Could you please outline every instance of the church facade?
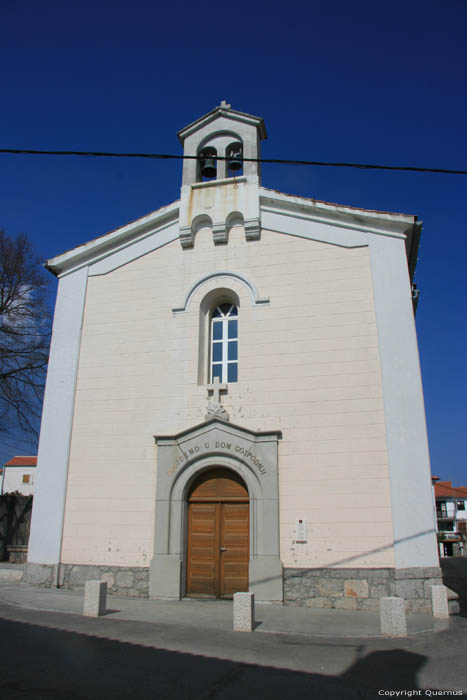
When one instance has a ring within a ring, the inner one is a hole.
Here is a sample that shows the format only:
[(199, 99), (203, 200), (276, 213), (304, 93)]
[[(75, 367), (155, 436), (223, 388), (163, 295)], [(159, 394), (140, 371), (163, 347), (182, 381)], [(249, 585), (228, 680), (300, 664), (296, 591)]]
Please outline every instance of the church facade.
[(430, 585), (440, 582), (427, 438), (411, 287), (421, 227), (414, 216), (364, 210), (284, 194), (262, 187), (260, 179), (260, 141), (267, 136), (263, 120), (223, 104), (179, 132), (185, 158), (180, 200), (47, 262), (59, 282), (42, 425), (26, 580), (44, 585), (77, 586), (96, 577), (107, 581), (111, 591), (125, 595), (178, 599), (185, 596), (229, 597), (238, 590), (252, 590), (258, 600), (352, 609), (377, 609), (380, 596), (402, 595), (411, 611), (430, 610)]

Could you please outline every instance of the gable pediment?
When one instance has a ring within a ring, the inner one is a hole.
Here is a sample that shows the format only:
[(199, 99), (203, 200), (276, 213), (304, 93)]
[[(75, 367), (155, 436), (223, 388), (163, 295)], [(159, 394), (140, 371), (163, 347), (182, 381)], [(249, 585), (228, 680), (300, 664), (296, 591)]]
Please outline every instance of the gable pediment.
[(153, 436), (158, 447), (160, 472), (157, 478), (164, 482), (171, 481), (176, 478), (191, 465), (201, 460), (218, 458), (221, 464), (223, 460), (234, 460), (243, 464), (260, 479), (267, 478), (277, 471), (277, 444), (282, 435), (280, 431), (258, 432), (231, 423), (215, 417), (172, 436)]
[(177, 238), (179, 234), (179, 200), (155, 211), (128, 224), (53, 258), (47, 261), (46, 268), (57, 276), (67, 274), (88, 265), (90, 275), (104, 274), (145, 254)]
[(349, 248), (368, 245), (371, 235), (382, 235), (404, 240), (411, 276), (414, 273), (422, 225), (414, 215), (370, 210), (325, 202), (309, 198), (295, 196), (259, 187), (261, 220), (263, 229), (300, 237)]
[[(261, 224), (262, 228), (287, 235), (292, 235), (349, 248), (368, 245), (371, 234), (404, 239), (411, 272), (415, 265), (421, 228), (421, 224), (414, 216), (367, 210), (289, 195), (258, 187)], [(139, 219), (51, 259), (45, 265), (57, 277), (87, 266), (90, 276), (105, 274), (179, 238), (180, 234), (180, 203), (178, 200)]]

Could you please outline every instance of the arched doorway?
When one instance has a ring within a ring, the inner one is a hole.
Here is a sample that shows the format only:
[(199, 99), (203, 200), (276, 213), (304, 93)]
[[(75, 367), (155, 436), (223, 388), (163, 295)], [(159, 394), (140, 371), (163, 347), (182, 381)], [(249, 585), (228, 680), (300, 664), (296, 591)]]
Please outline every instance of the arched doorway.
[(238, 474), (226, 468), (217, 467), (203, 472), (192, 484), (188, 494), (187, 578), (186, 589), (186, 596), (202, 596), (226, 598), (232, 597), (235, 592), (248, 591), (249, 541), (249, 497), (247, 488)]

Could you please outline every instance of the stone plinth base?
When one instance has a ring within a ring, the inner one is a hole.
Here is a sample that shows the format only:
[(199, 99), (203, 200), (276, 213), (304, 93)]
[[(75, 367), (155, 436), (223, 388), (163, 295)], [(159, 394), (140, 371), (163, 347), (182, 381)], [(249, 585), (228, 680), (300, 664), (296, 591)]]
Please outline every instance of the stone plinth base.
[(350, 569), (340, 568), (332, 569), (324, 568), (308, 569), (284, 568), (284, 603), (323, 608), (331, 608), (353, 610), (367, 610), (380, 611), (380, 598), (397, 596), (405, 600), (407, 613), (419, 613), (432, 614), (431, 586), (442, 584), (442, 575), (440, 567), (415, 567), (404, 569), (393, 569), (389, 568), (371, 569), (356, 568)]
[(24, 573), (25, 564), (13, 564), (4, 562), (0, 562), (0, 582), (11, 582), (18, 583), (22, 581)]
[(45, 565), (33, 563), (28, 563), (25, 567), (23, 582), (38, 586), (48, 587), (57, 586), (69, 589), (77, 589), (84, 588), (86, 582), (91, 580), (106, 581), (108, 592), (124, 597), (147, 598), (149, 587), (149, 568), (108, 566), (102, 565), (78, 565), (73, 564)]
[[(330, 569), (320, 568), (312, 569), (284, 568), (283, 573), (278, 559), (272, 557), (255, 560), (250, 566), (250, 589), (255, 595), (256, 600), (265, 600), (281, 602), (283, 586), (284, 603), (311, 607), (379, 611), (381, 598), (395, 596), (405, 599), (407, 613), (419, 613), (432, 614), (432, 586), (442, 585), (441, 569), (434, 567), (399, 569), (382, 568), (378, 569)], [(151, 563), (151, 589), (149, 568), (64, 564), (57, 565), (25, 564), (23, 582), (43, 587), (58, 586), (73, 589), (84, 588), (86, 581), (95, 580), (106, 581), (109, 593), (127, 597), (158, 597), (179, 599), (182, 588), (181, 579), (182, 574), (179, 558), (166, 556), (155, 557)]]

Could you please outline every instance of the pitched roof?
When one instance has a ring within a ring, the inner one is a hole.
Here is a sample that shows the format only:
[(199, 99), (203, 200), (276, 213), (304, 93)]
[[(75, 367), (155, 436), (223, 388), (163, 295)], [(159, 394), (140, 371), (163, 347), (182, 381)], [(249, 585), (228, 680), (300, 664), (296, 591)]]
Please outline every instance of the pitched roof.
[(435, 484), (435, 498), (444, 498), (448, 497), (453, 498), (460, 498), (462, 499), (467, 498), (467, 487), (453, 487), (451, 481), (440, 481)]
[(11, 460), (4, 464), (5, 467), (10, 466), (37, 466), (37, 456), (14, 456)]
[(230, 105), (222, 104), (216, 107), (208, 113), (192, 122), (180, 130), (177, 134), (182, 146), (186, 137), (190, 134), (220, 117), (251, 124), (257, 127), (261, 139), (267, 139), (267, 134), (263, 118), (233, 109)]
[[(422, 225), (415, 216), (400, 213), (384, 212), (328, 202), (305, 197), (287, 194), (259, 186), (260, 207), (277, 209), (279, 213), (286, 210), (289, 215), (297, 214), (302, 217), (304, 213), (313, 216), (317, 216), (330, 223), (343, 222), (353, 227), (389, 235), (397, 234), (405, 237), (405, 241), (411, 279), (415, 270), (419, 242)], [(130, 246), (146, 236), (165, 230), (172, 226), (175, 232), (179, 216), (180, 200), (175, 201), (120, 227), (65, 252), (47, 261), (45, 267), (57, 276), (83, 265), (88, 265), (109, 254)], [(177, 234), (173, 233), (173, 241)], [(206, 185), (212, 183), (200, 183)]]

